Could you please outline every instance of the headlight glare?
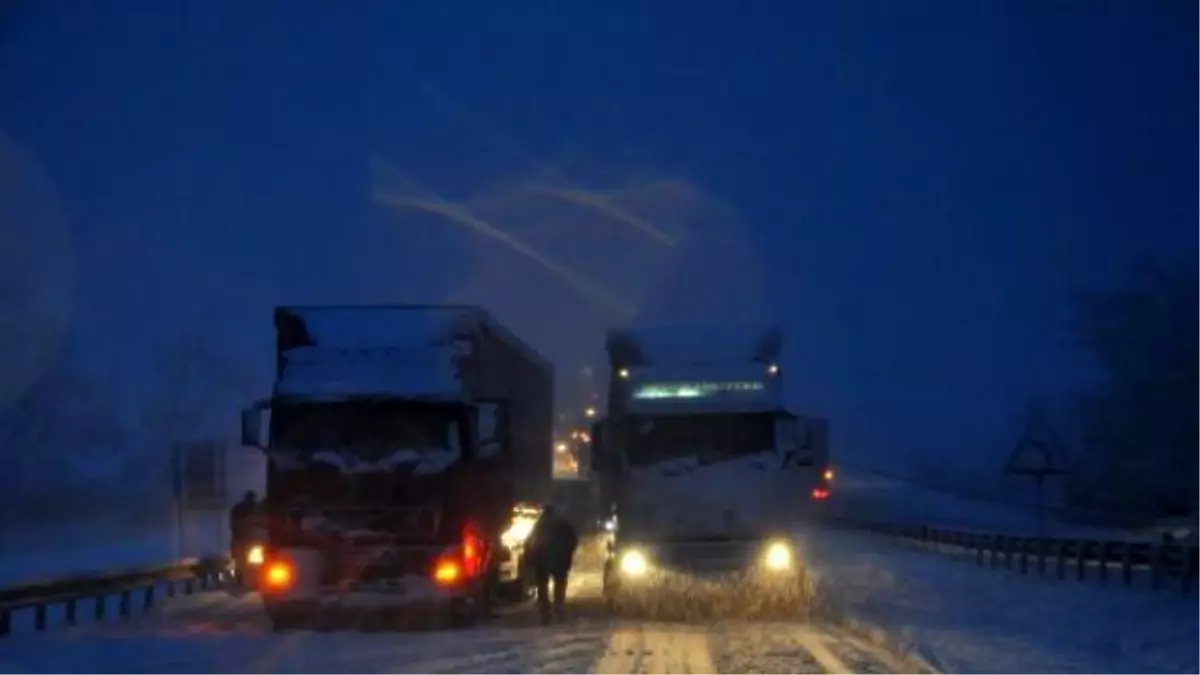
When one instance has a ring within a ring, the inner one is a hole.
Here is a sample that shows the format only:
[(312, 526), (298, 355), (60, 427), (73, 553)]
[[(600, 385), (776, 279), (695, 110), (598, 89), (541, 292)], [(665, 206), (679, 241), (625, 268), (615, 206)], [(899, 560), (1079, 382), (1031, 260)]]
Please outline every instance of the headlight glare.
[(793, 552), (791, 546), (784, 542), (773, 542), (766, 549), (763, 560), (767, 568), (774, 571), (783, 571), (791, 569), (793, 564)]
[(622, 554), (620, 560), (620, 569), (622, 573), (628, 576), (644, 576), (650, 567), (644, 553), (637, 550), (631, 550)]
[(248, 550), (246, 557), (246, 562), (250, 565), (258, 566), (263, 564), (265, 561), (265, 547), (261, 544), (253, 544)]

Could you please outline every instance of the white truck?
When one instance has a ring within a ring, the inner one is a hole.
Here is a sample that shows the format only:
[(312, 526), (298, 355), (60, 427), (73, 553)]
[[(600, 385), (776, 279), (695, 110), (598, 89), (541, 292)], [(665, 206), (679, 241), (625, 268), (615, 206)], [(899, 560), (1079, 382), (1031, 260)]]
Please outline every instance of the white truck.
[(731, 590), (761, 606), (764, 599), (790, 603), (800, 591), (797, 555), (788, 533), (805, 509), (827, 496), (828, 426), (824, 419), (794, 415), (783, 406), (782, 332), (773, 327), (748, 338), (707, 327), (611, 331), (606, 342), (610, 371), (607, 414), (593, 426), (593, 468), (601, 485), (602, 508), (611, 509), (606, 528), (611, 533), (604, 575), (605, 598), (611, 608), (622, 609), (662, 600), (661, 591), (683, 584), (694, 597), (697, 587)]

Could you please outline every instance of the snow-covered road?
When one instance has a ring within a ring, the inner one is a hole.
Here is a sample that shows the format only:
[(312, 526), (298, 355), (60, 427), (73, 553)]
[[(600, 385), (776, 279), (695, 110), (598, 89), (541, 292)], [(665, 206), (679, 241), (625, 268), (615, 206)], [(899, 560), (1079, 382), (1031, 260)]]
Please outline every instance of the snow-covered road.
[(7, 672), (278, 672), (563, 673), (837, 673), (906, 671), (904, 665), (882, 650), (838, 628), (818, 623), (801, 622), (682, 624), (606, 618), (600, 610), (598, 574), (582, 575), (572, 594), (572, 616), (562, 624), (541, 627), (529, 606), (505, 613), (481, 627), (457, 631), (367, 632), (348, 631), (272, 633), (255, 596), (236, 598), (222, 592), (177, 601), (159, 610), (122, 623), (101, 624), (10, 640), (0, 644), (0, 670)]
[(749, 673), (918, 672), (924, 660), (947, 672), (1198, 672), (1197, 637), (1200, 625), (1194, 594), (1053, 580), (978, 567), (959, 558), (904, 546), (884, 538), (815, 527), (798, 531), (802, 555), (819, 588), (817, 617), (809, 621), (683, 623), (611, 618), (601, 610), (598, 573), (579, 573), (572, 585), (571, 616), (563, 624), (541, 627), (530, 605), (508, 610), (477, 628), (467, 630), (366, 632), (352, 631), (273, 633), (255, 596), (236, 597), (220, 592), (176, 600), (132, 619), (0, 639), (0, 672), (450, 672)]
[(1200, 672), (1200, 620), (1195, 593), (1182, 594), (1176, 591), (1065, 581), (974, 566), (973, 559), (922, 550), (887, 538), (827, 528), (813, 528), (804, 533), (803, 555), (826, 592), (849, 618), (881, 629), (898, 642), (907, 643), (941, 671), (967, 673), (1045, 673)]

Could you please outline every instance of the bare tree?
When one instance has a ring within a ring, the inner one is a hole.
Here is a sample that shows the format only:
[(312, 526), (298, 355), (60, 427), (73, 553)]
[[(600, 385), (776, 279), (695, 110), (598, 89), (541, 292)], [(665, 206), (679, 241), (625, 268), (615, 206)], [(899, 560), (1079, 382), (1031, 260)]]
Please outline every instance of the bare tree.
[(6, 471), (0, 474), (0, 488), (7, 520), (56, 519), (76, 516), (106, 490), (113, 491), (119, 478), (119, 467), (126, 440), (115, 410), (99, 383), (86, 375), (76, 362), (75, 355), (69, 344), (52, 358), (29, 385), (0, 407), (0, 452), (4, 457)]
[(1081, 506), (1105, 508), (1126, 514), (1150, 517), (1195, 513), (1197, 505), (1197, 435), (1200, 424), (1198, 416), (1197, 299), (1196, 269), (1183, 265), (1173, 268), (1147, 264), (1140, 267), (1129, 285), (1123, 288), (1083, 293), (1077, 300), (1076, 327), (1082, 346), (1093, 355), (1105, 376), (1102, 385), (1079, 402), (1083, 449), (1071, 487), (1072, 498)]

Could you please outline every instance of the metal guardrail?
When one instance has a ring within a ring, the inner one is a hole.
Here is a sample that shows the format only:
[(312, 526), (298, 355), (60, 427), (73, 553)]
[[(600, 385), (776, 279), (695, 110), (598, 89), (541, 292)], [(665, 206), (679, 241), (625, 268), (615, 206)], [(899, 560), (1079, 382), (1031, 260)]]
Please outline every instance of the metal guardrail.
[[(1186, 594), (1196, 588), (1200, 569), (1197, 545), (1186, 544), (1017, 536), (955, 530), (914, 524), (861, 521), (832, 517), (828, 523), (912, 541), (938, 551), (972, 556), (976, 566), (1012, 570), (1016, 568), (1022, 575), (1034, 571), (1039, 576), (1050, 576), (1062, 580), (1072, 577), (1081, 582), (1093, 578), (1103, 585), (1116, 575), (1124, 586), (1135, 584), (1135, 572), (1148, 576), (1149, 588), (1158, 589), (1173, 586)], [(1089, 575), (1089, 568), (1097, 568)]]
[(49, 608), (61, 605), (64, 609), (63, 625), (74, 626), (78, 624), (80, 607), (90, 605), (94, 620), (103, 621), (108, 615), (108, 599), (119, 597), (117, 612), (118, 617), (128, 617), (133, 613), (135, 597), (143, 610), (154, 607), (160, 590), (167, 598), (218, 588), (229, 579), (229, 563), (225, 557), (185, 559), (165, 566), (91, 575), (76, 576), (26, 584), (0, 589), (0, 638), (12, 635), (14, 614), (32, 610), (34, 630), (40, 632), (47, 630)]

